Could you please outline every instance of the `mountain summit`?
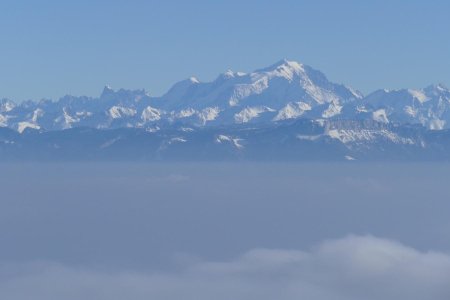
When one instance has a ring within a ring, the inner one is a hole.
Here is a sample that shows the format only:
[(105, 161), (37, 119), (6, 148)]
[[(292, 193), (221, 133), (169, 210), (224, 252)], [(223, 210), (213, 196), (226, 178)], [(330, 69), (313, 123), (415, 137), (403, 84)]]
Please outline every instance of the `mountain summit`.
[(381, 89), (365, 97), (358, 91), (345, 85), (332, 82), (321, 72), (307, 65), (284, 59), (272, 65), (248, 73), (229, 70), (221, 74), (212, 82), (203, 82), (194, 77), (176, 83), (162, 97), (152, 97), (144, 90), (115, 90), (106, 85), (99, 98), (66, 96), (55, 102), (50, 101), (28, 102), (17, 104), (5, 99), (0, 101), (0, 127), (8, 127), (21, 132), (28, 128), (43, 130), (58, 130), (79, 127), (89, 127), (99, 129), (130, 128), (153, 128), (176, 124), (183, 124), (187, 126), (222, 126), (247, 123), (256, 124), (269, 124), (300, 118), (319, 120), (347, 119), (352, 120), (368, 120), (384, 123), (407, 123), (420, 124), (431, 129), (441, 129), (448, 128), (450, 123), (450, 90), (441, 84), (421, 89), (410, 89), (391, 91)]

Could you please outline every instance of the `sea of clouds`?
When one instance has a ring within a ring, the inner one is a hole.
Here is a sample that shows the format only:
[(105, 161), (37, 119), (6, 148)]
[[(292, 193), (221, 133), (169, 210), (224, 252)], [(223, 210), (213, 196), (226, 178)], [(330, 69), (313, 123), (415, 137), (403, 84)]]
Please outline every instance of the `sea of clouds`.
[(55, 299), (111, 300), (120, 299), (209, 300), (236, 299), (389, 300), (450, 299), (450, 250), (449, 187), (450, 168), (445, 164), (191, 164), (23, 164), (1, 165), (0, 184), (0, 300)]
[(190, 300), (217, 299), (254, 299), (267, 300), (280, 299), (355, 300), (359, 299), (374, 300), (422, 299), (445, 300), (450, 299), (450, 255), (436, 252), (422, 252), (394, 241), (368, 236), (348, 236), (341, 239), (327, 240), (307, 250), (253, 249), (229, 261), (202, 261), (192, 262), (176, 271), (166, 272), (135, 272), (131, 271), (111, 272), (44, 262), (23, 264), (8, 263), (0, 265), (0, 298), (12, 300), (37, 299), (57, 300), (62, 299), (106, 300), (123, 299), (159, 299), (174, 300), (183, 299)]

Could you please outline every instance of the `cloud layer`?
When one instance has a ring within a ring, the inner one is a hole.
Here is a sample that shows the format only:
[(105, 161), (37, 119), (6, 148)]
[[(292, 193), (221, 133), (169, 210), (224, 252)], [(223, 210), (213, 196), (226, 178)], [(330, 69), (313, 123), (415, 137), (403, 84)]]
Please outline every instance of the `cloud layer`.
[(308, 251), (256, 249), (250, 251), (231, 261), (221, 262), (204, 261), (192, 263), (175, 272), (165, 273), (104, 272), (92, 269), (85, 269), (49, 263), (19, 264), (2, 264), (0, 268), (0, 298), (12, 300), (37, 299), (82, 299), (86, 300), (143, 299), (189, 300), (216, 299), (256, 299), (260, 300), (279, 299), (354, 300), (358, 299), (375, 300), (422, 299), (445, 300), (450, 299), (450, 255), (432, 252), (422, 252), (393, 241), (367, 236), (349, 236), (342, 239), (326, 241)]

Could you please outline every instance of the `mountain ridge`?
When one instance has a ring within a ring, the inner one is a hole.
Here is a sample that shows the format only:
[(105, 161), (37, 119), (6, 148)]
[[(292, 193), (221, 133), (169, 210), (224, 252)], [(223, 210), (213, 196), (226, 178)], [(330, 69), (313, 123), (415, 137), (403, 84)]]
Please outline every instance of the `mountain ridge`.
[(421, 89), (377, 90), (365, 96), (355, 88), (329, 81), (325, 74), (309, 66), (293, 61), (283, 59), (267, 67), (247, 73), (228, 70), (209, 82), (203, 82), (194, 77), (175, 83), (163, 96), (155, 97), (143, 89), (139, 90), (113, 89), (106, 85), (99, 97), (77, 97), (66, 95), (57, 101), (45, 100), (16, 103), (7, 99), (0, 100), (0, 127), (7, 127), (22, 132), (27, 128), (43, 130), (60, 130), (77, 127), (90, 127), (98, 129), (136, 128), (148, 128), (163, 127), (178, 123), (196, 127), (211, 126), (228, 126), (234, 124), (273, 124), (291, 119), (331, 120), (336, 119), (359, 120), (372, 120), (383, 123), (420, 124), (429, 129), (438, 130), (450, 128), (450, 90), (442, 84), (434, 84)]

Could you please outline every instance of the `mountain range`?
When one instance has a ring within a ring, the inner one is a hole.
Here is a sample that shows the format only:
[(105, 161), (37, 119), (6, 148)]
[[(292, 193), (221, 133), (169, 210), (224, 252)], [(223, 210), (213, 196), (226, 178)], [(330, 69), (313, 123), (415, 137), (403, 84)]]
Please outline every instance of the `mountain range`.
[[(312, 158), (370, 159), (386, 153), (387, 157), (401, 157), (406, 153), (414, 153), (411, 157), (428, 157), (432, 145), (434, 156), (445, 157), (447, 130), (450, 126), (450, 90), (442, 84), (432, 85), (422, 89), (378, 90), (366, 96), (354, 88), (329, 81), (323, 73), (308, 66), (294, 61), (282, 60), (270, 66), (248, 73), (227, 71), (210, 82), (202, 82), (194, 77), (175, 83), (164, 96), (154, 97), (144, 90), (114, 90), (106, 85), (99, 98), (65, 96), (56, 101), (46, 100), (17, 103), (7, 99), (0, 99), (0, 154), (4, 157), (29, 157), (33, 155), (22, 149), (39, 148), (44, 153), (60, 154), (65, 158), (69, 153), (67, 141), (86, 150), (88, 144), (93, 147), (89, 151), (101, 157), (107, 149), (115, 148), (116, 158), (125, 157), (125, 149), (130, 153), (144, 151), (140, 158), (162, 159), (173, 149), (181, 157), (202, 153), (204, 157), (242, 157), (246, 159), (278, 157), (284, 152), (285, 158), (300, 159), (300, 152), (305, 159)], [(128, 139), (129, 147), (122, 145)], [(145, 140), (135, 139), (138, 135)]]

